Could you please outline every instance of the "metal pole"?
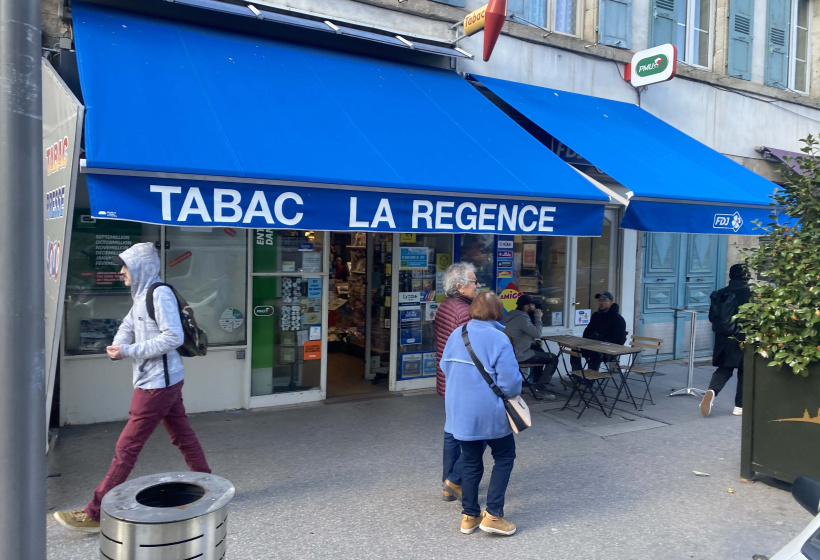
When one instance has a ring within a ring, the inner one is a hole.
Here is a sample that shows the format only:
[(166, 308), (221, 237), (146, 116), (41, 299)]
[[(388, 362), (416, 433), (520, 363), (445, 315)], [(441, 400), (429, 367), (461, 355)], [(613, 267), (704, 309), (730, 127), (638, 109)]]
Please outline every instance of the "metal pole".
[(696, 336), (696, 320), (697, 310), (681, 310), (691, 313), (690, 330), (690, 339), (688, 363), (687, 386), (683, 389), (673, 391), (669, 396), (674, 396), (684, 394), (701, 397), (705, 394), (703, 390), (693, 387), (694, 360), (695, 356)]
[(0, 241), (0, 365), (0, 492), (7, 511), (0, 523), (0, 541), (3, 549), (2, 558), (13, 560), (46, 560), (45, 455), (45, 380), (43, 195), (40, 0), (0, 0)]

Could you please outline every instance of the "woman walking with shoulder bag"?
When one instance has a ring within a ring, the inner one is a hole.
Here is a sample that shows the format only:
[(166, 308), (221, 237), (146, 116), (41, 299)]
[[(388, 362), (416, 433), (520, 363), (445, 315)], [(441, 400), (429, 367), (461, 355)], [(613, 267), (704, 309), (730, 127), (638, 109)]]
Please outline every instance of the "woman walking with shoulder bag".
[[(473, 361), (462, 337), (462, 329), (456, 329), (448, 339), (441, 361), (441, 367), (446, 377), (445, 403), (446, 413), (445, 430), (461, 442), (461, 450), (464, 462), (462, 477), (462, 533), (469, 534), (479, 528), (485, 532), (507, 535), (515, 534), (516, 526), (504, 518), (505, 495), (515, 458), (515, 446), (514, 435), (502, 401), (488, 384)], [(470, 307), (470, 320), (466, 328), (473, 352), (493, 381), (508, 398), (520, 395), (522, 380), (513, 348), (500, 323), (503, 315), (503, 306), (497, 295), (491, 292), (477, 294)], [(487, 493), (486, 510), (482, 514), (478, 499), (478, 489), (484, 471), (483, 454), (485, 446), (490, 446), (494, 464)]]

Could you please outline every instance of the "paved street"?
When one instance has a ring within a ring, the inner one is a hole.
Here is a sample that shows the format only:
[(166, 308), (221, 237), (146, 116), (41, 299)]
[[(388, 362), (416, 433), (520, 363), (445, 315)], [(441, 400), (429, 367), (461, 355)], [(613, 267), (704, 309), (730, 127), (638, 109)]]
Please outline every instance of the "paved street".
[[(694, 396), (667, 397), (670, 389), (685, 385), (685, 362), (663, 364), (653, 384), (657, 404), (639, 412), (621, 403), (610, 420), (590, 408), (578, 422), (572, 412), (558, 410), (563, 402), (531, 404), (535, 425), (517, 437), (517, 458), (507, 496), (506, 515), (519, 529), (512, 538), (459, 533), (460, 505), (440, 500), (441, 442), (444, 417), (443, 401), (432, 391), (372, 400), (313, 405), (284, 409), (200, 414), (191, 417), (214, 472), (234, 482), (238, 494), (230, 506), (228, 558), (236, 559), (528, 558), (638, 560), (750, 560), (754, 554), (772, 555), (807, 524), (811, 517), (792, 498), (787, 488), (772, 482), (739, 482), (740, 418), (732, 416), (734, 378), (716, 401), (712, 417), (702, 419)], [(49, 458), (48, 511), (83, 506), (108, 467), (122, 423), (62, 428)], [(97, 557), (97, 537), (67, 532), (48, 516), (48, 559), (53, 560), (85, 560)], [(181, 456), (162, 429), (152, 435), (131, 477), (185, 469)], [(712, 369), (706, 362), (696, 370), (695, 386), (706, 388)], [(482, 504), (489, 472), (482, 483)]]

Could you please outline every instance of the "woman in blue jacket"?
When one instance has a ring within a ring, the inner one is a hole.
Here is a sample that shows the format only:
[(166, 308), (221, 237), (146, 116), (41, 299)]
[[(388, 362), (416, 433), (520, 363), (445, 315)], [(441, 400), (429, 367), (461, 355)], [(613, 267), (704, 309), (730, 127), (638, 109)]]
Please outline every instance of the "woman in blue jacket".
[[(504, 519), (504, 504), (506, 490), (515, 459), (515, 446), (514, 437), (501, 400), (492, 390), (475, 365), (465, 345), (460, 327), (451, 334), (445, 347), (440, 364), (446, 378), (445, 400), (446, 416), (445, 430), (461, 442), (461, 450), (464, 460), (462, 479), (462, 533), (469, 534), (479, 528), (486, 532), (512, 536), (516, 529), (515, 525)], [(509, 397), (520, 395), (522, 380), (512, 345), (499, 322), (503, 315), (503, 306), (498, 296), (491, 292), (482, 292), (475, 297), (470, 307), (471, 320), (467, 325), (467, 332), (473, 351), (497, 386)], [(488, 490), (486, 511), (482, 514), (478, 500), (478, 487), (484, 472), (483, 453), (486, 446), (491, 447), (494, 463)]]

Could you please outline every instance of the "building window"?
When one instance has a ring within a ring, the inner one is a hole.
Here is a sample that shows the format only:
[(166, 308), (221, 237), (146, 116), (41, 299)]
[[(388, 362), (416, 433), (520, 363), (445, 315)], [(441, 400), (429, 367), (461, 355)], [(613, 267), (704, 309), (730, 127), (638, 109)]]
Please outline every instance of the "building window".
[(809, 87), (808, 79), (809, 65), (808, 61), (809, 49), (809, 37), (808, 30), (810, 18), (810, 0), (769, 0), (768, 7), (765, 84), (782, 89), (788, 89), (807, 94)]
[(551, 31), (577, 36), (579, 32), (579, 0), (510, 0), (508, 4), (508, 14), (513, 15), (536, 25), (544, 27)]
[(669, 43), (673, 44), (677, 47), (679, 60), (691, 65), (708, 68), (711, 37), (711, 22), (712, 4), (711, 0), (653, 0), (652, 20), (650, 28), (650, 47)]
[(810, 4), (809, 0), (792, 0), (791, 5), (790, 37), (789, 62), (789, 88), (804, 93), (808, 93), (808, 44), (809, 8)]

